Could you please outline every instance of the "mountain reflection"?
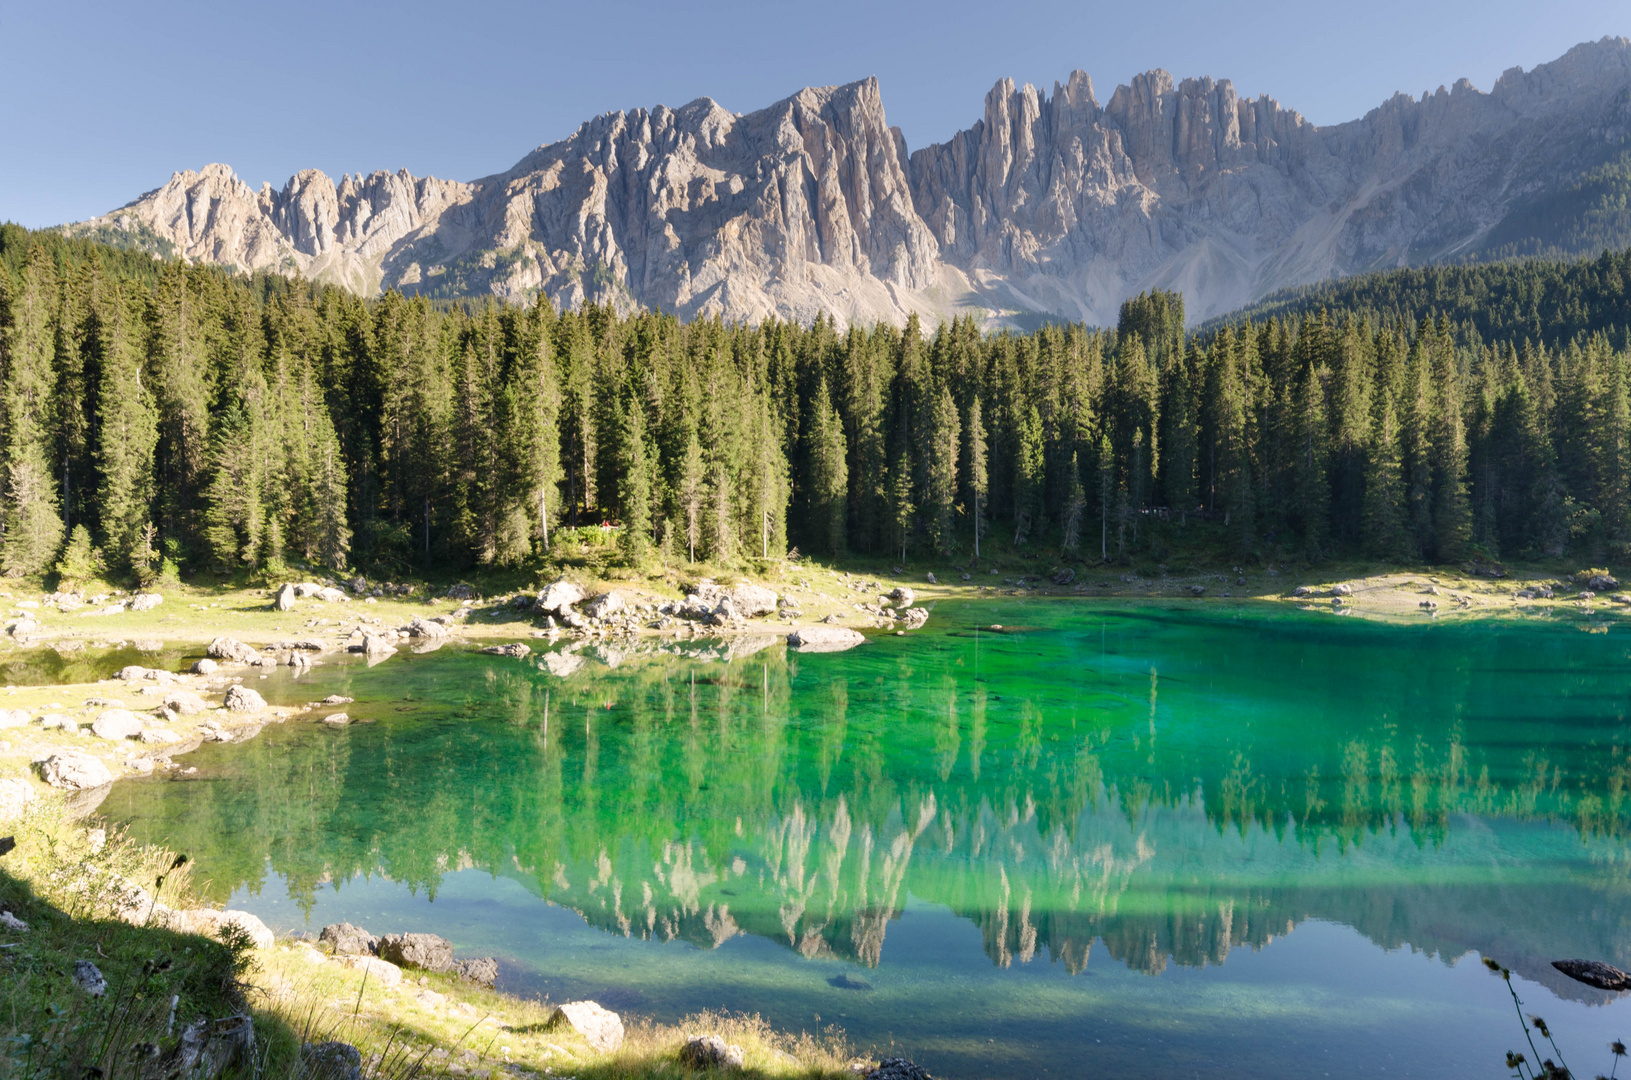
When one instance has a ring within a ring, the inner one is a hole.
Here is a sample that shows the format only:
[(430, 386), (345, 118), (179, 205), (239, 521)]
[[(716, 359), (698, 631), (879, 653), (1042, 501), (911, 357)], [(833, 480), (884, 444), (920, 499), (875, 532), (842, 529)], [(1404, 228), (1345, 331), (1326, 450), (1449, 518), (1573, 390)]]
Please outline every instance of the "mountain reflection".
[(1499, 630), (1411, 639), (1341, 630), (1289, 635), (1272, 622), (1243, 628), (1124, 618), (1107, 625), (1008, 636), (931, 634), (834, 656), (798, 657), (779, 647), (697, 656), (649, 648), (602, 654), (563, 680), (540, 665), (446, 650), (371, 670), (339, 665), (269, 691), (295, 702), (343, 688), (375, 722), (336, 732), (291, 723), (241, 747), (207, 748), (200, 780), (121, 785), (104, 809), (142, 835), (192, 853), (220, 898), (275, 871), (306, 906), (324, 884), (380, 873), (433, 896), (446, 873), (466, 866), (509, 877), (614, 934), (715, 946), (741, 933), (775, 940), (806, 957), (879, 964), (889, 924), (912, 896), (947, 906), (979, 927), (991, 962), (1004, 966), (1047, 958), (1079, 973), (1096, 939), (1117, 959), (1142, 972), (1223, 962), (1234, 947), (1261, 947), (1310, 917), (1350, 924), (1380, 945), (1452, 955), (1479, 948), (1578, 998), (1545, 962), (1562, 954), (1628, 960), (1620, 928), (1631, 914), (1626, 852), (1628, 769), (1616, 694), (1624, 688), (1625, 651), (1613, 635), (1563, 639), (1544, 688), (1496, 672), (1507, 649), (1538, 663), (1535, 640)]

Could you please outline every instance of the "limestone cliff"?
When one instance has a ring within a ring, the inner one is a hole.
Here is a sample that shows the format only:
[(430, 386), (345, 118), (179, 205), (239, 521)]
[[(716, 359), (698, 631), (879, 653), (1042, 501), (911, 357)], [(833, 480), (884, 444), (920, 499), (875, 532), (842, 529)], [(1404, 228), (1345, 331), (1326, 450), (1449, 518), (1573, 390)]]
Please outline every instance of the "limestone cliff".
[(1605, 38), (1526, 73), (1513, 68), (1486, 94), (1464, 81), (1418, 99), (1399, 94), (1359, 120), (1321, 129), (1268, 97), (1241, 98), (1230, 81), (1144, 73), (1099, 103), (1089, 76), (1077, 71), (1048, 94), (1004, 79), (987, 95), (983, 118), (948, 141), (911, 153), (886, 119), (877, 80), (803, 91), (756, 113), (732, 114), (706, 98), (682, 107), (609, 113), (534, 151), (505, 173), (465, 183), (381, 172), (334, 181), (312, 170), (255, 193), (222, 164), (177, 174), (163, 187), (79, 228), (112, 226), (170, 243), (190, 260), (301, 273), (369, 293), (385, 287), (449, 297), (489, 295), (568, 306), (590, 300), (732, 319), (835, 317), (840, 323), (973, 312), (989, 324), (1045, 316), (1111, 323), (1123, 298), (1151, 286), (1183, 290), (1191, 319), (1214, 316), (1281, 288), (1360, 271), (1558, 244), (1555, 208), (1582, 174), (1631, 153), (1631, 41)]

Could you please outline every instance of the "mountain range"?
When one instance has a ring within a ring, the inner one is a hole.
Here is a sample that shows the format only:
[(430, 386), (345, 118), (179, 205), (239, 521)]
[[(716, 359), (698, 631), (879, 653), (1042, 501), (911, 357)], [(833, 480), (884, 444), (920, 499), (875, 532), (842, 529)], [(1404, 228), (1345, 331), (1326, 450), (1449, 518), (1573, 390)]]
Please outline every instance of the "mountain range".
[(1182, 291), (1192, 322), (1226, 312), (1285, 288), (1383, 268), (1526, 253), (1581, 253), (1631, 243), (1631, 40), (1605, 37), (1528, 71), (1511, 68), (1485, 93), (1464, 79), (1418, 98), (1399, 93), (1355, 121), (1320, 128), (1269, 97), (1241, 98), (1230, 81), (1142, 73), (1100, 103), (1090, 78), (1079, 70), (1047, 92), (1002, 79), (986, 96), (983, 116), (948, 141), (909, 151), (900, 129), (889, 126), (876, 79), (802, 91), (755, 113), (731, 113), (705, 97), (682, 107), (605, 113), (497, 175), (466, 182), (382, 171), (334, 180), (313, 169), (256, 192), (221, 163), (175, 173), (166, 184), (105, 215), (66, 229), (200, 262), (301, 274), (368, 294), (391, 288), (443, 298), (490, 296), (568, 306), (590, 301), (732, 320), (834, 318), (840, 325), (971, 314), (986, 327), (1066, 320), (1111, 324), (1123, 299), (1153, 287)]

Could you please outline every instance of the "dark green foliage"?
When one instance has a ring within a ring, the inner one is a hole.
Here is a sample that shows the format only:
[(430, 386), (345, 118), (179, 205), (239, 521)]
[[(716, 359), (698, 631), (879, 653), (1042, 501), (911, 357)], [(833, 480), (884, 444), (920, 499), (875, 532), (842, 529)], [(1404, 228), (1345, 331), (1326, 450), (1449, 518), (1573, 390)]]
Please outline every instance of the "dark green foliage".
[(1235, 559), (1311, 559), (1362, 551), (1389, 560), (1631, 554), (1631, 357), (1623, 348), (1631, 254), (1571, 264), (1533, 263), (1403, 272), (1341, 282), (1261, 311), (1279, 314), (1186, 335), (1181, 297), (1155, 291), (1127, 301), (1114, 334), (1062, 326), (983, 337), (972, 320), (906, 328), (680, 323), (669, 315), (432, 302), (391, 293), (372, 301), (306, 283), (154, 263), (78, 240), (0, 227), (0, 433), (3, 437), (0, 556), (8, 573), (39, 573), (57, 564), (66, 529), (74, 529), (73, 567), (87, 542), (107, 553), (109, 571), (147, 582), (182, 566), (268, 576), (294, 558), (340, 570), (518, 565), (549, 553), (553, 528), (618, 522), (624, 557), (732, 561), (780, 557), (786, 550), (941, 556), (1010, 544), (1078, 559), (1160, 558), (1186, 529)]

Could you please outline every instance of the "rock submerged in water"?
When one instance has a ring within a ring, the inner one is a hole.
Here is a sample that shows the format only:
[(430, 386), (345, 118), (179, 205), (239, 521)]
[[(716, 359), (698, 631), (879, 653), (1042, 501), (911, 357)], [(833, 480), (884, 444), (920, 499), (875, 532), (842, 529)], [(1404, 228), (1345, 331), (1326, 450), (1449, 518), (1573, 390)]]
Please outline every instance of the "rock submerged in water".
[(865, 1074), (865, 1080), (933, 1080), (929, 1072), (906, 1058), (884, 1058), (876, 1068)]
[(865, 643), (865, 637), (856, 630), (837, 626), (819, 625), (801, 628), (788, 636), (788, 645), (803, 653), (818, 653), (843, 651)]
[(434, 972), (446, 972), (454, 970), (453, 947), (451, 943), (437, 935), (425, 933), (386, 934), (378, 939), (376, 953), (383, 959), (405, 968), (414, 968)]
[(680, 1062), (694, 1069), (721, 1068), (739, 1069), (743, 1067), (743, 1054), (740, 1046), (727, 1044), (717, 1035), (692, 1036), (681, 1049), (679, 1055)]
[(1631, 989), (1631, 973), (1604, 962), (1580, 959), (1568, 959), (1551, 962), (1554, 968), (1573, 979), (1599, 989), (1618, 992)]
[(544, 1030), (553, 1030), (564, 1025), (570, 1027), (584, 1038), (594, 1049), (604, 1052), (614, 1051), (623, 1043), (624, 1029), (620, 1017), (615, 1013), (605, 1009), (593, 1000), (564, 1003), (553, 1010), (543, 1024)]
[(484, 654), (490, 654), (519, 659), (525, 658), (531, 654), (530, 646), (524, 643), (517, 642), (508, 644), (486, 647), (481, 650)]

